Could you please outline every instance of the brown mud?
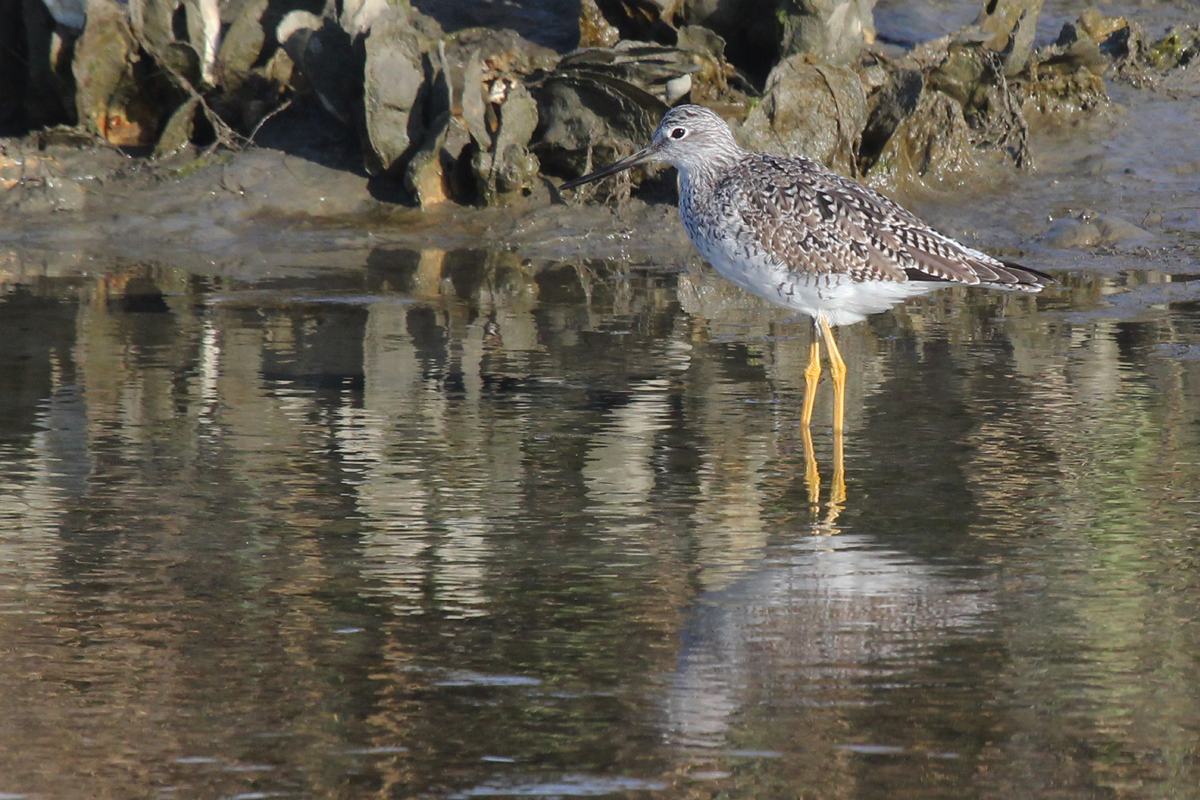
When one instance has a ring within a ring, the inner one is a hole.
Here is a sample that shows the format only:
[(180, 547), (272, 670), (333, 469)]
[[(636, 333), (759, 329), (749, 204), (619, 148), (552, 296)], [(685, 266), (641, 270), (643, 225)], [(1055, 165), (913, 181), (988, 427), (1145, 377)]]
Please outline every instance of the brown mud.
[[(9, 165), (21, 159), (29, 192), (23, 205), (7, 208), (0, 230), (0, 257), (9, 273), (63, 274), (99, 261), (172, 261), (193, 270), (216, 264), (254, 272), (288, 267), (353, 266), (375, 247), (510, 249), (530, 258), (621, 258), (674, 265), (691, 252), (671, 201), (647, 202), (636, 198), (620, 206), (585, 204), (560, 196), (548, 181), (536, 198), (513, 207), (483, 209), (447, 204), (423, 211), (372, 200), (366, 177), (268, 149), (216, 154), (208, 164), (138, 166), (113, 151), (52, 146), (40, 151), (4, 150)], [(1032, 140), (1037, 167), (1019, 172), (1004, 164), (985, 165), (968, 176), (906, 187), (897, 197), (946, 233), (968, 242), (1049, 269), (1119, 267), (1139, 258), (1184, 270), (1195, 264), (1200, 237), (1200, 203), (1194, 194), (1200, 163), (1190, 149), (1200, 118), (1200, 89), (1194, 81), (1179, 80), (1153, 91), (1114, 85), (1111, 108), (1066, 124), (1035, 124)]]

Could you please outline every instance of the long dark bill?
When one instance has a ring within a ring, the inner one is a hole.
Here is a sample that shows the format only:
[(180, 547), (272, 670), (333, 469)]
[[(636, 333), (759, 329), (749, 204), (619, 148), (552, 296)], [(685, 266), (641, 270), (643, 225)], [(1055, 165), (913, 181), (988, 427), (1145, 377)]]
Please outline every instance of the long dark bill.
[(652, 145), (627, 157), (582, 177), (565, 182), (558, 189), (563, 190), (575, 188), (581, 185), (600, 180), (625, 170), (653, 160), (657, 149)]

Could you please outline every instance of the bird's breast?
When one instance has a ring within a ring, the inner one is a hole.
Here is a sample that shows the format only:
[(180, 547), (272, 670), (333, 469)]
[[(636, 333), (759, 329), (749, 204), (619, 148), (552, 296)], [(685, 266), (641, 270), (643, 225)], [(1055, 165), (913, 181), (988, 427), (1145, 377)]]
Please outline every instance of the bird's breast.
[(882, 312), (910, 297), (928, 293), (942, 284), (927, 282), (858, 279), (845, 272), (813, 272), (788, 266), (765, 252), (747, 244), (746, 240), (719, 230), (707, 230), (703, 224), (684, 222), (691, 239), (703, 257), (726, 278), (739, 287), (770, 302), (815, 318), (823, 316), (833, 325), (847, 325), (861, 321), (871, 314)]

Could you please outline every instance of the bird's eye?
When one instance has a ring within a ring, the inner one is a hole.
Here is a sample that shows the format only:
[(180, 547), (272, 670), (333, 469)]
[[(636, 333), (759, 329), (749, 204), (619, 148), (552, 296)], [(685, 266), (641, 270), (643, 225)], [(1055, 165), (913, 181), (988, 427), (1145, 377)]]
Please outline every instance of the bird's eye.
[(685, 137), (687, 133), (686, 129), (681, 127), (677, 127), (670, 132), (670, 137), (677, 140)]

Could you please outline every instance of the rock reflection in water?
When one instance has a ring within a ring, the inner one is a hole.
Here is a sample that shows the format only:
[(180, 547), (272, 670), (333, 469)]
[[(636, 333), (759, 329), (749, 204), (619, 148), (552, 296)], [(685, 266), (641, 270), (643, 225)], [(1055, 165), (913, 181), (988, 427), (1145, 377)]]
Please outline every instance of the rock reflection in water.
[[(148, 786), (187, 795), (432, 796), (538, 791), (793, 796), (799, 786), (823, 796), (1087, 796), (1140, 782), (1165, 796), (1186, 796), (1194, 785), (1197, 586), (1194, 559), (1200, 376), (1194, 277), (1133, 269), (1114, 277), (1068, 276), (1061, 290), (1033, 300), (965, 292), (911, 304), (844, 332), (841, 345), (858, 365), (849, 383), (846, 509), (815, 537), (798, 422), (809, 328), (728, 289), (711, 273), (599, 262), (527, 263), (511, 252), (378, 250), (358, 269), (251, 281), (156, 266), (115, 268), (105, 276), (15, 274), (0, 309), (0, 639), (13, 657), (1, 659), (0, 792), (73, 797), (84, 774), (92, 796), (143, 796)], [(818, 429), (815, 450), (827, 461), (832, 440)]]

